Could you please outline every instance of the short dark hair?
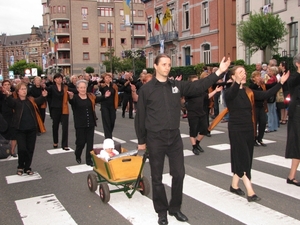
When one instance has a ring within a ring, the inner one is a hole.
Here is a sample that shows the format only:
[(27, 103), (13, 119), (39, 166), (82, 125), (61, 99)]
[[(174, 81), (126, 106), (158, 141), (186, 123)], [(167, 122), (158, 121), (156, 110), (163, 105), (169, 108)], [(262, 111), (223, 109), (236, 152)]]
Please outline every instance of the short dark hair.
[(60, 77), (63, 79), (63, 78), (62, 74), (58, 73), (56, 73), (53, 78), (53, 80)]

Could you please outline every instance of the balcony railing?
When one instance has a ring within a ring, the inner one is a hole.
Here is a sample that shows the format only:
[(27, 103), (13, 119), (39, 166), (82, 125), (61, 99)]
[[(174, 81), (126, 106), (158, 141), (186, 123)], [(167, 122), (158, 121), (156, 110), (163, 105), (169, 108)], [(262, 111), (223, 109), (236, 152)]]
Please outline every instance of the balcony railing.
[(70, 58), (66, 58), (64, 59), (57, 59), (57, 64), (70, 64)]
[(168, 32), (163, 34), (157, 35), (150, 37), (150, 45), (155, 45), (160, 44), (160, 40), (164, 40), (164, 42), (167, 42), (174, 41), (178, 40), (178, 32), (176, 31), (171, 31), (173, 32)]
[(70, 44), (68, 43), (58, 43), (58, 49), (70, 49)]
[(56, 34), (67, 33), (69, 33), (69, 28), (57, 28), (56, 30)]
[(147, 33), (143, 30), (134, 30), (134, 35), (137, 36), (142, 36), (140, 35), (145, 36), (146, 34)]

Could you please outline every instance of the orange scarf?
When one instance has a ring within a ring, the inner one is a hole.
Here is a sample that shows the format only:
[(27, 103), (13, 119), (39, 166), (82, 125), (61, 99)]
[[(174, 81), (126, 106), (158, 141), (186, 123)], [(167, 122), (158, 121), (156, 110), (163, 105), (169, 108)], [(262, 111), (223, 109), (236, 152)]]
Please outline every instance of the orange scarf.
[(35, 113), (38, 125), (38, 129), (40, 133), (45, 133), (46, 131), (44, 124), (40, 116), (39, 110), (37, 104), (35, 102), (33, 97), (28, 97), (29, 100), (32, 104), (34, 108)]

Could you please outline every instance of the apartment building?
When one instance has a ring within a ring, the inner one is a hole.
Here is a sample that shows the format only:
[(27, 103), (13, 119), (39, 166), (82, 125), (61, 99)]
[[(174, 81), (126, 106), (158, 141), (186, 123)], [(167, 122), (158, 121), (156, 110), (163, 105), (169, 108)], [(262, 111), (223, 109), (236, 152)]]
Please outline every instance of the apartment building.
[[(203, 63), (207, 64), (220, 61), (223, 56), (230, 56), (232, 60), (236, 60), (236, 0), (148, 0), (144, 0), (147, 17), (147, 44), (145, 48), (147, 59), (147, 67), (153, 67), (153, 61), (156, 55), (163, 52), (171, 56), (173, 66), (195, 65), (199, 63)], [(169, 8), (172, 19), (169, 20), (163, 24), (163, 16)], [(157, 17), (159, 17), (160, 25), (155, 28)]]
[[(300, 0), (242, 0), (237, 2), (237, 25), (243, 20), (248, 20), (250, 12), (253, 13), (259, 13), (263, 11), (265, 13), (271, 13), (277, 15), (285, 22), (288, 33), (284, 39), (284, 41), (279, 46), (279, 54), (283, 56), (290, 56), (292, 57), (299, 52), (299, 40), (298, 42), (299, 34), (298, 25), (300, 18), (299, 9), (300, 11)], [(240, 59), (244, 59), (246, 63), (250, 64), (260, 62), (262, 62), (263, 58), (263, 54), (260, 50), (252, 55), (250, 55), (248, 51), (243, 44), (243, 43), (237, 40), (238, 51), (237, 52), (237, 57)], [(274, 53), (267, 49), (266, 54), (266, 59), (271, 59)]]
[[(134, 48), (140, 48), (145, 45), (146, 39), (145, 19), (144, 4), (139, 0), (132, 0), (131, 9), (131, 13), (129, 17), (130, 24), (125, 24), (124, 9), (124, 4), (123, 0), (42, 0), (43, 10), (43, 26), (47, 33), (50, 48), (49, 49), (46, 68), (50, 71), (59, 67), (64, 75), (77, 74), (81, 74), (88, 65), (95, 69), (95, 73), (101, 73), (102, 69), (101, 65), (104, 60), (110, 59), (104, 54), (112, 50), (115, 56), (122, 57), (122, 51)], [(132, 23), (134, 25), (132, 31)]]
[(9, 67), (15, 63), (21, 60), (25, 60), (29, 63), (34, 63), (39, 66), (43, 67), (42, 57), (43, 53), (47, 51), (47, 45), (45, 42), (45, 34), (43, 31), (42, 27), (37, 27), (33, 26), (31, 29), (31, 33), (26, 34), (14, 35), (6, 35), (5, 33), (0, 36), (0, 73), (4, 78), (8, 78), (9, 71)]

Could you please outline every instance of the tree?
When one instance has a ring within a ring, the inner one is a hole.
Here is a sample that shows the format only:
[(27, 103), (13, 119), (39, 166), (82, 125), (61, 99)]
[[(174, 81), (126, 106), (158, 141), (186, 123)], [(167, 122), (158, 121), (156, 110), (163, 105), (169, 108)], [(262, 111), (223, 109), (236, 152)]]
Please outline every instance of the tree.
[(94, 73), (94, 68), (90, 66), (87, 66), (85, 70), (85, 72), (91, 74), (89, 73)]
[(41, 75), (43, 71), (41, 67), (33, 63), (27, 63), (26, 60), (21, 60), (19, 61), (14, 63), (12, 67), (11, 65), (9, 68), (10, 71), (14, 71), (14, 74), (17, 75), (22, 75), (22, 77), (25, 73), (25, 69), (37, 68), (39, 77)]
[(240, 22), (237, 29), (238, 35), (239, 40), (243, 42), (246, 47), (250, 49), (251, 54), (259, 50), (263, 50), (263, 61), (266, 61), (266, 48), (269, 47), (272, 51), (278, 52), (278, 44), (284, 41), (284, 37), (288, 32), (283, 21), (282, 21), (278, 15), (274, 15), (269, 13), (265, 15), (262, 13), (254, 14), (250, 13), (249, 20)]

